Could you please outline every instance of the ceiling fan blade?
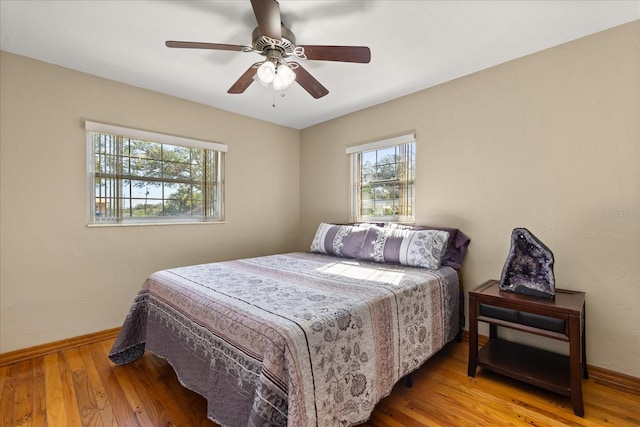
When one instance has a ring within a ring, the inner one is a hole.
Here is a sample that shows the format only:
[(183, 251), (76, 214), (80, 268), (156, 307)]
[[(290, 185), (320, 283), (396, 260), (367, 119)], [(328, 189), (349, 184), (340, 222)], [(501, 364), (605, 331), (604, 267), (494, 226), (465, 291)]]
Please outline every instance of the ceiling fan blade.
[(273, 39), (280, 40), (282, 39), (281, 18), (279, 4), (276, 0), (251, 0), (251, 2), (258, 24), (260, 31), (263, 36), (267, 36)]
[(183, 48), (206, 49), (222, 50), (237, 51), (243, 51), (246, 47), (239, 45), (224, 44), (210, 43), (199, 42), (179, 41), (166, 41), (165, 44), (167, 47), (174, 48)]
[(232, 86), (228, 89), (227, 93), (232, 94), (240, 94), (244, 92), (251, 84), (254, 80), (254, 77), (257, 71), (256, 63), (248, 68)]
[(288, 63), (298, 65), (293, 70), (296, 75), (296, 82), (301, 86), (312, 96), (316, 99), (320, 98), (328, 94), (329, 92), (324, 86), (299, 64), (295, 62), (290, 62)]
[(298, 47), (304, 48), (304, 53), (309, 60), (318, 60), (362, 63), (369, 63), (371, 58), (371, 53), (369, 48), (364, 46), (334, 46), (312, 45), (299, 45)]

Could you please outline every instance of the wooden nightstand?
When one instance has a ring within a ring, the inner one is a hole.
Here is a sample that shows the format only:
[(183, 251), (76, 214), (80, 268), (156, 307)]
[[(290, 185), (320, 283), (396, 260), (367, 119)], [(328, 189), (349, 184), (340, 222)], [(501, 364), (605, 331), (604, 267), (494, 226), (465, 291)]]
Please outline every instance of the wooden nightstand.
[[(582, 392), (582, 378), (588, 378), (585, 345), (585, 292), (556, 289), (555, 300), (547, 299), (499, 290), (499, 281), (489, 280), (469, 293), (469, 353), (468, 376), (475, 376), (477, 366), (535, 385), (571, 398), (575, 415), (584, 416)], [(497, 338), (497, 326), (509, 328), (567, 342), (569, 343), (569, 356), (562, 355)], [(488, 343), (478, 352), (478, 321), (490, 324), (490, 335)]]

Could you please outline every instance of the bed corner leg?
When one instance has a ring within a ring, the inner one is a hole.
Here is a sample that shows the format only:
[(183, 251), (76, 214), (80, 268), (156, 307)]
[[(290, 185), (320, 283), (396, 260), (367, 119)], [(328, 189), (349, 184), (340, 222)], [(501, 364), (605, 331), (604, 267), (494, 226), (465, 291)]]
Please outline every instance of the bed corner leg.
[(465, 324), (464, 299), (464, 289), (460, 281), (459, 304), (459, 330), (456, 336), (456, 340), (458, 343), (462, 343), (463, 331)]
[(460, 325), (458, 331), (455, 338), (457, 343), (462, 343), (463, 339), (463, 334), (465, 322), (465, 317), (463, 314), (460, 319)]
[(412, 388), (413, 386), (413, 378), (411, 373), (406, 376), (406, 387), (408, 388)]

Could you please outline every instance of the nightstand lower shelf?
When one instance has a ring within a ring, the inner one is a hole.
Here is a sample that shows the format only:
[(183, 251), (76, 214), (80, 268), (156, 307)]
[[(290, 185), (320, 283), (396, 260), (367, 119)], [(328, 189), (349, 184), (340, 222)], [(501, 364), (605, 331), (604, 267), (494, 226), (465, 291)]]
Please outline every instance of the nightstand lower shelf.
[(496, 338), (492, 338), (478, 351), (478, 365), (495, 372), (551, 391), (571, 398), (570, 369), (570, 357), (559, 354)]

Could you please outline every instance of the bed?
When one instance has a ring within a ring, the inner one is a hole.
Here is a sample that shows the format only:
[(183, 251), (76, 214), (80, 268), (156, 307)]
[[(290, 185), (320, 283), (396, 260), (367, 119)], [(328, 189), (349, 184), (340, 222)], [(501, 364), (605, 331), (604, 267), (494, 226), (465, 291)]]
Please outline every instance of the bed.
[(183, 385), (207, 398), (207, 417), (224, 426), (352, 426), (366, 421), (379, 400), (388, 395), (397, 381), (415, 370), (460, 332), (461, 294), (457, 272), (469, 242), (468, 238), (456, 229), (414, 229), (364, 224), (348, 225), (320, 224), (309, 252), (299, 252), (167, 269), (149, 275), (135, 299), (108, 357), (116, 364), (131, 363), (148, 351), (169, 361)]

